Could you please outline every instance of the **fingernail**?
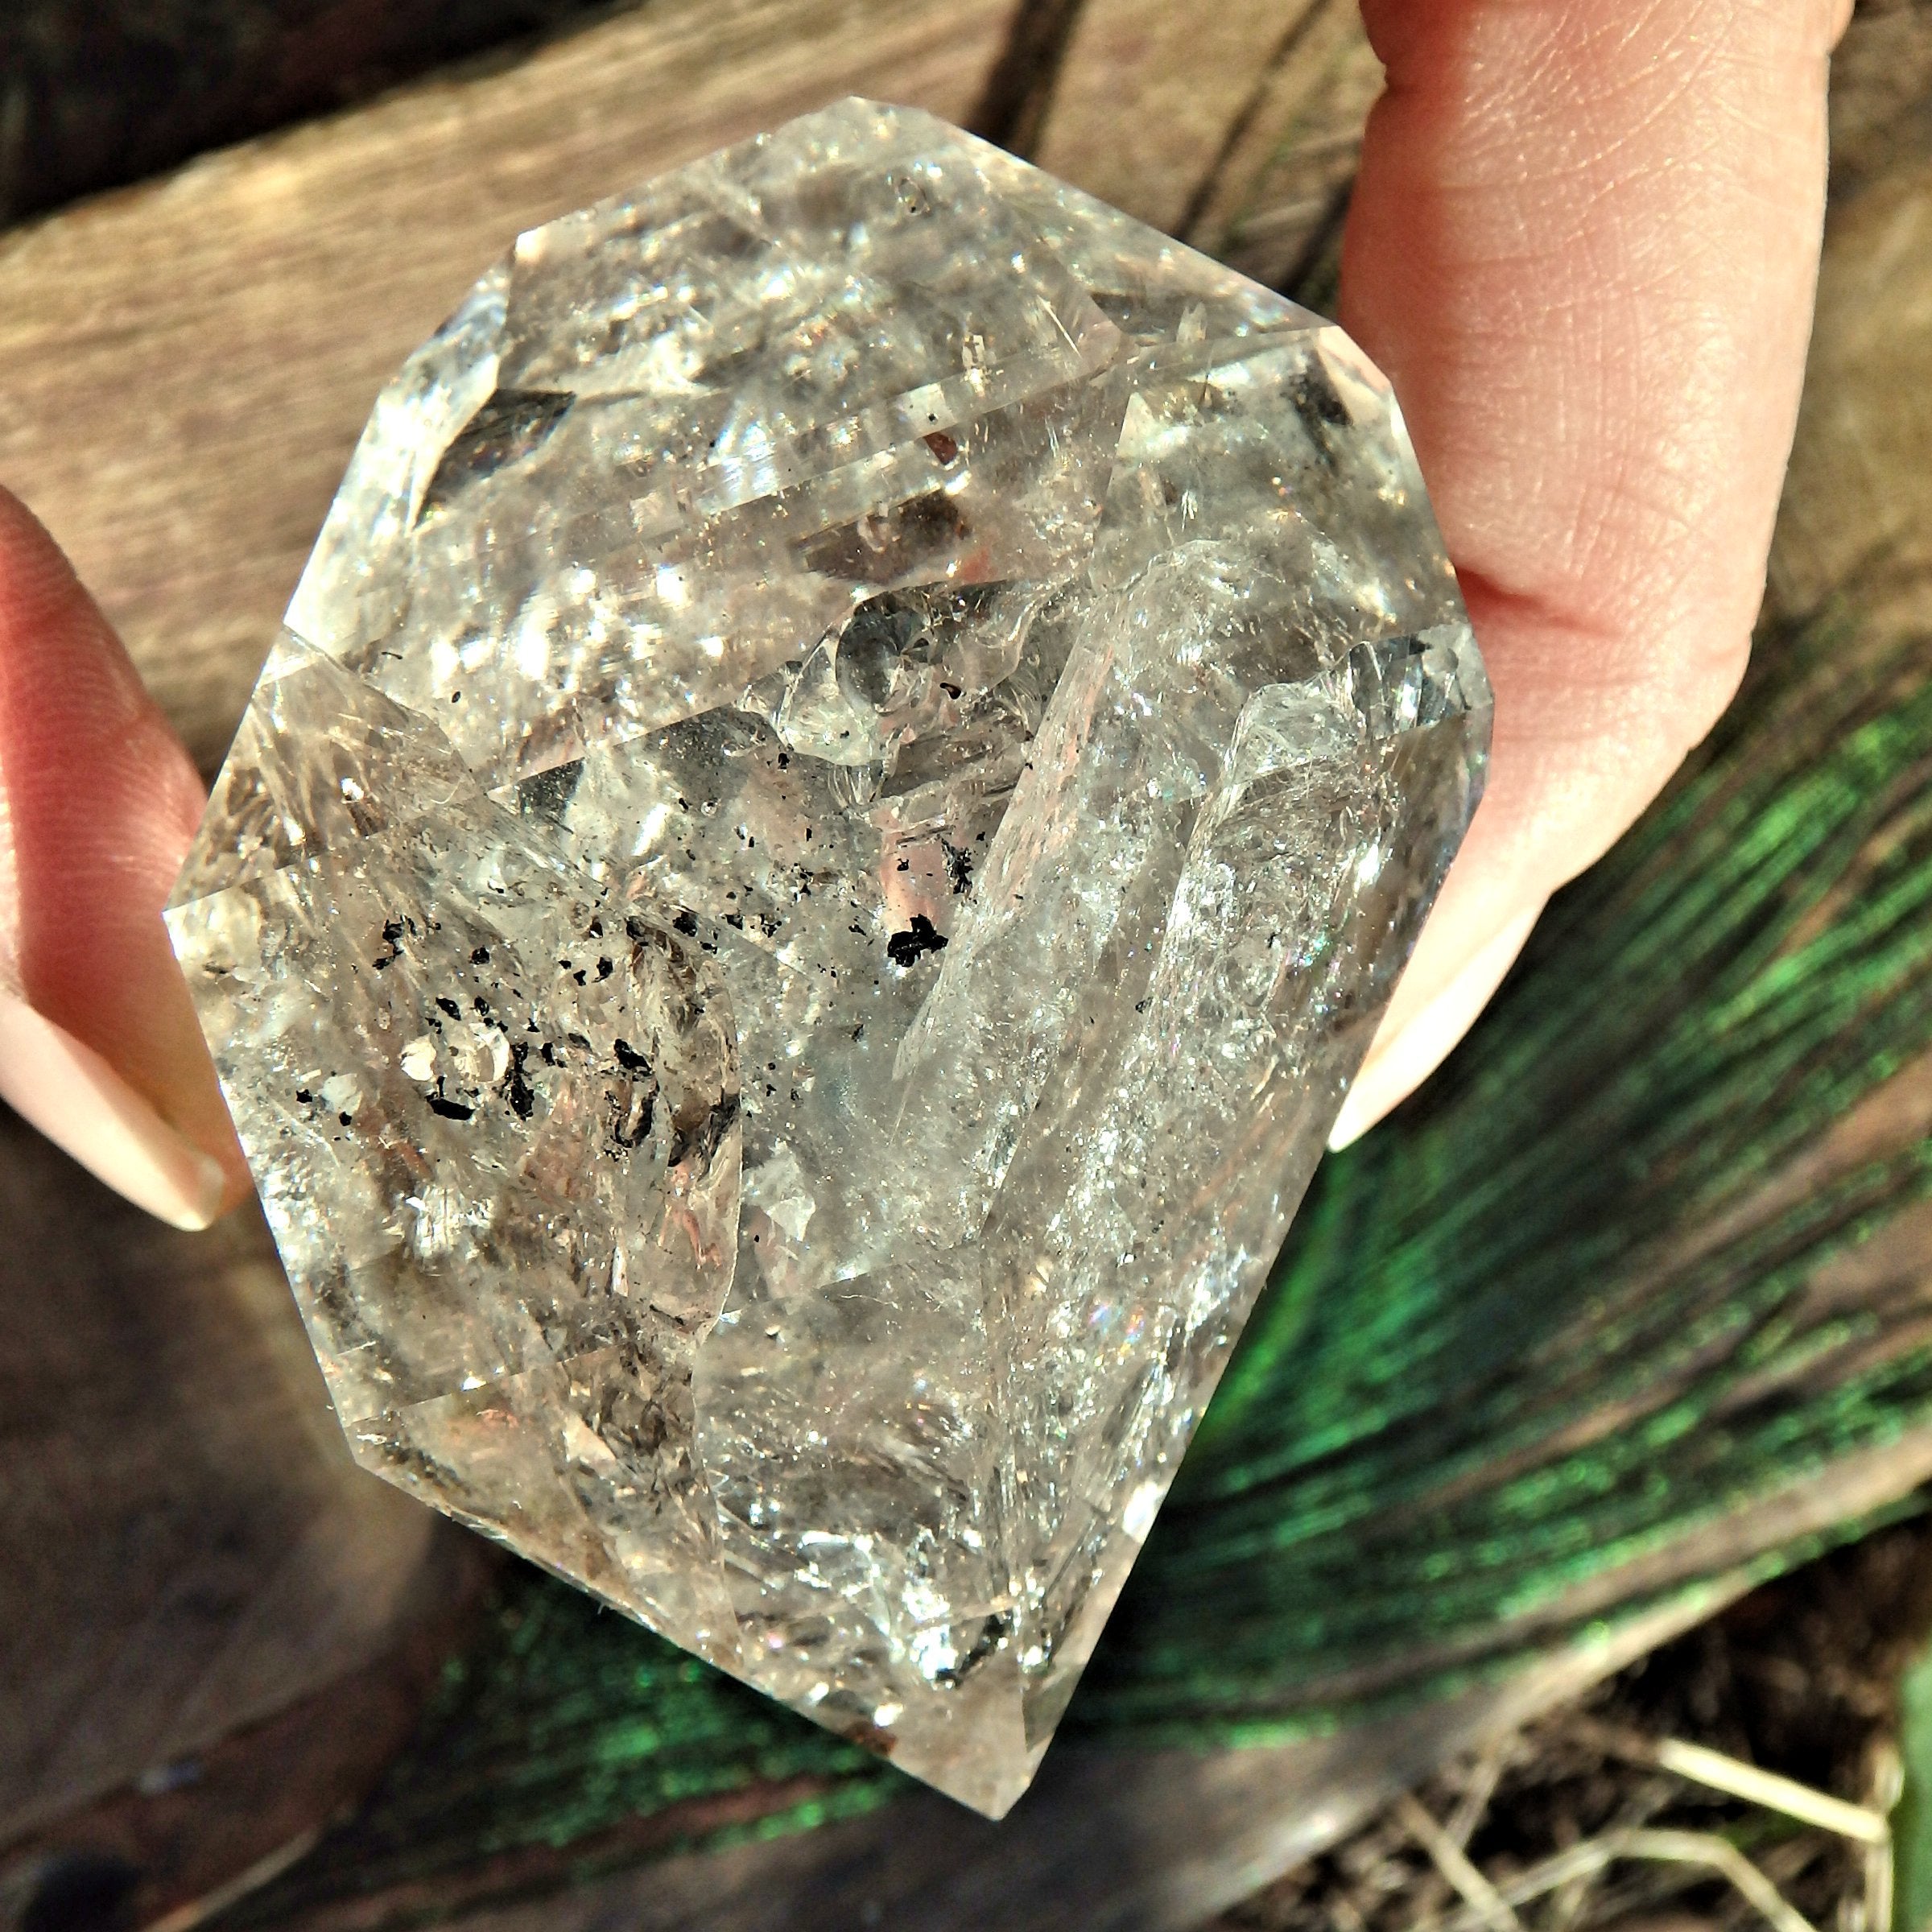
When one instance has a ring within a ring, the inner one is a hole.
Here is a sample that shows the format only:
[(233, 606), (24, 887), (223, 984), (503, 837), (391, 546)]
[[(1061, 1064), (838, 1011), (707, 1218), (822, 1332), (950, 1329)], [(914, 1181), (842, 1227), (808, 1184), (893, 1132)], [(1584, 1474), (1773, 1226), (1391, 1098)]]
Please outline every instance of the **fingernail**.
[(1329, 1151), (1339, 1151), (1356, 1140), (1430, 1075), (1463, 1036), (1504, 978), (1542, 911), (1541, 902), (1507, 924), (1469, 960), (1438, 993), (1390, 1038), (1377, 1038), (1335, 1121), (1327, 1143)]
[(102, 1181), (144, 1209), (177, 1228), (194, 1231), (209, 1225), (225, 1208), (227, 1183), (221, 1164), (181, 1135), (98, 1054), (16, 997), (0, 993), (0, 1099)]

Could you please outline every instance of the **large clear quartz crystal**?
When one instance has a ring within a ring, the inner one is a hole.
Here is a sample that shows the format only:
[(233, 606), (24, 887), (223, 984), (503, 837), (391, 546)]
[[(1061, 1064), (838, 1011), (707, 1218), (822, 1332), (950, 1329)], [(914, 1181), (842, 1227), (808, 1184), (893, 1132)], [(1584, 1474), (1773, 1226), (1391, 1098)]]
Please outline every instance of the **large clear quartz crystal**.
[(1001, 1814), (1029, 1782), (1220, 1373), (1480, 791), (1490, 706), (1484, 672), (1388, 386), (1333, 326), (924, 114), (847, 101), (525, 236), (382, 394), (269, 657), (168, 918), (287, 1269), (355, 1454), (369, 1468), (982, 1811)]

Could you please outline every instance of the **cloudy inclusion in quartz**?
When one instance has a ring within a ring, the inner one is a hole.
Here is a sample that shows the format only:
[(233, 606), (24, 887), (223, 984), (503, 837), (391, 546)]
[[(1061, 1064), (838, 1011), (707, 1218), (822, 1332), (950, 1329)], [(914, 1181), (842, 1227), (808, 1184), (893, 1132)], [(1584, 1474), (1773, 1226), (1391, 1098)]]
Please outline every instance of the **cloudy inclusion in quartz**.
[(1488, 690), (1395, 407), (1381, 377), (1331, 325), (925, 114), (848, 101), (526, 235), (381, 396), (254, 696), (168, 918), (285, 1263), (350, 1442), (365, 1464), (982, 1811), (1003, 1812), (1030, 1779), (1245, 1318), (1480, 791)]

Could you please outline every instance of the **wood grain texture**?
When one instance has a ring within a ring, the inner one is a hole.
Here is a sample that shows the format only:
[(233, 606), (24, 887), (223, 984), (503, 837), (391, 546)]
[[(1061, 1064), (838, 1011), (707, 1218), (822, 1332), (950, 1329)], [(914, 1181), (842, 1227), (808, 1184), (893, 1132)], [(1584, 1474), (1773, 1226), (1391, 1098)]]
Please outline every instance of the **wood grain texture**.
[(1353, 174), (1364, 117), (1381, 81), (1381, 68), (1367, 43), (1355, 0), (1253, 0), (1203, 10), (1173, 6), (1167, 0), (1088, 0), (1073, 26), (1030, 152), (1039, 163), (1274, 287), (1293, 279), (1315, 238), (1337, 217)]
[(204, 1912), (209, 1897), (235, 1889), (237, 1873), (261, 1877), (313, 1842), (320, 1829), (367, 1795), (414, 1730), (450, 1649), (461, 1641), (473, 1619), (464, 1604), (455, 1618), (429, 1615), (396, 1647), (237, 1732), (159, 1760), (141, 1778), (15, 1839), (0, 1851), (0, 1926), (13, 1926), (8, 1906), (71, 1882), (76, 1866), (93, 1872), (94, 1885), (125, 1894), (120, 1922), (155, 1930), (172, 1914)]
[(1770, 580), (1773, 609), (1789, 619), (1801, 619), (1846, 598), (1868, 613), (1897, 592), (1918, 617), (1932, 609), (1925, 588), (1932, 564), (1932, 152), (1924, 159), (1888, 171), (1833, 212), (1819, 287), (1809, 388), (1802, 407)]
[(469, 1541), (354, 1468), (258, 1218), (250, 1212), (199, 1237), (167, 1229), (99, 1187), (10, 1115), (0, 1116), (0, 1844), (141, 1771), (176, 1760), (361, 1665), (420, 1614), (451, 1597), (473, 1561)]
[(1271, 287), (1303, 282), (1315, 253), (1339, 226), (1356, 171), (1366, 116), (1382, 84), (1382, 69), (1368, 44), (1355, 0), (1315, 0), (1282, 43), (1228, 134), (1212, 175), (1196, 194), (1186, 232), (1186, 239)]
[(1831, 200), (1841, 207), (1856, 197), (1876, 176), (1893, 170), (1902, 155), (1932, 154), (1932, 0), (1857, 0), (1853, 23), (1832, 59), (1831, 105)]
[(366, 109), (211, 158), (157, 185), (106, 197), (0, 242), (0, 473), (64, 543), (204, 768), (217, 764), (349, 454), (380, 385), (519, 230), (848, 93), (870, 93), (964, 118), (980, 97), (1008, 27), (1014, 0), (658, 0), (486, 78), (415, 87)]
[(1244, 0), (1205, 8), (1176, 6), (1169, 0), (1087, 0), (1074, 26), (1032, 159), (1166, 232), (1182, 233), (1233, 130), (1241, 125), (1265, 80), (1323, 0)]

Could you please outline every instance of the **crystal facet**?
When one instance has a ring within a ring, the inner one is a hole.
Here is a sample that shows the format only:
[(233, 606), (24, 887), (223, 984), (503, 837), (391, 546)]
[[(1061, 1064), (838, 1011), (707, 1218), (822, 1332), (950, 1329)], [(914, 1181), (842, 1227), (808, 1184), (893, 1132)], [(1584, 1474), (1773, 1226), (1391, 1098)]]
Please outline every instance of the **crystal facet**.
[(1489, 717), (1484, 675), (1388, 387), (1331, 325), (923, 114), (848, 101), (526, 235), (382, 394), (261, 677), (168, 918), (290, 1278), (354, 1451), (366, 1465), (983, 1811), (1003, 1812), (1031, 1777), (1264, 1276), (1479, 791)]

